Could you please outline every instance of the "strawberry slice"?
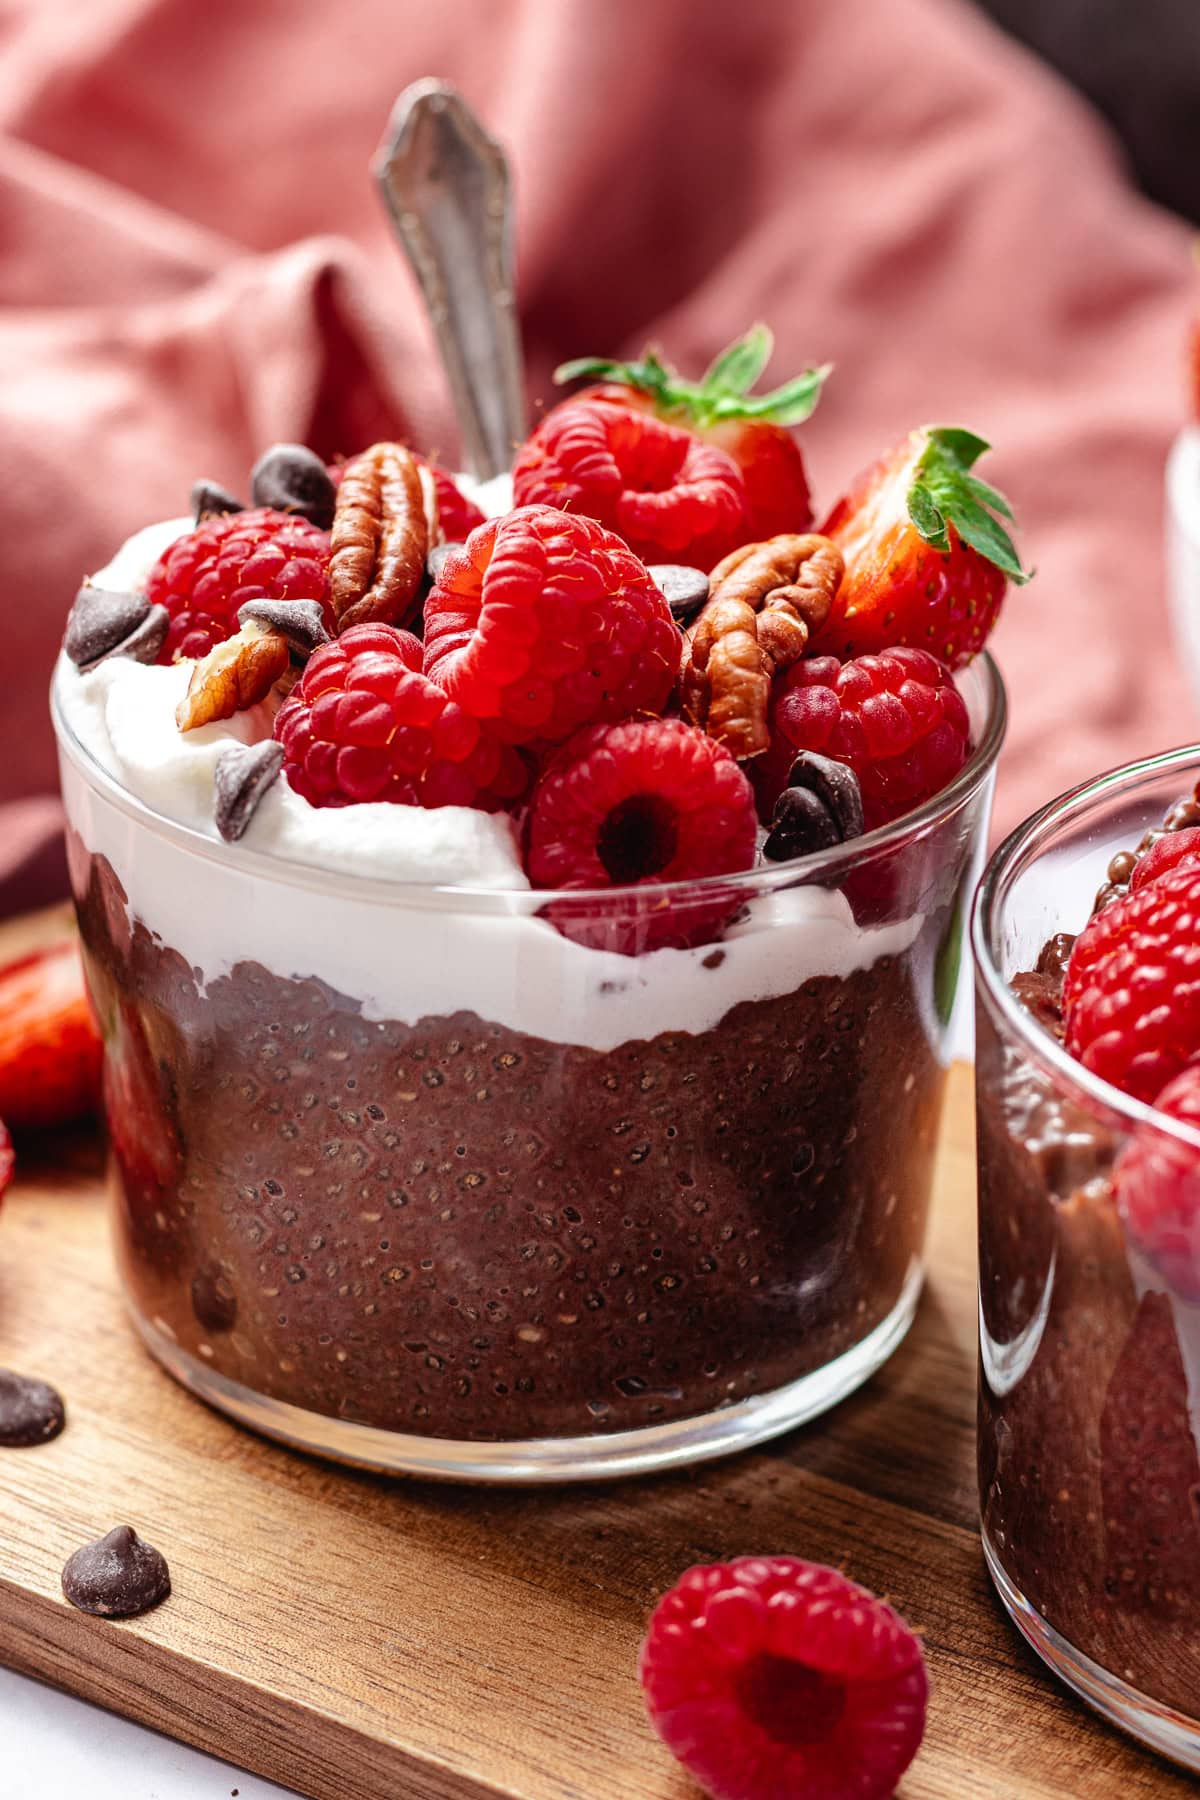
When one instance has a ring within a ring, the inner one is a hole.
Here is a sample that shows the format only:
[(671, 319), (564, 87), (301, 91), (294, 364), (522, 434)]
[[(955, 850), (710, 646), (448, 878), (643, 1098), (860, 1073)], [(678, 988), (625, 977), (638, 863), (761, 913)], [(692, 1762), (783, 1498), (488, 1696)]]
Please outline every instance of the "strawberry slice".
[(836, 616), (813, 647), (815, 654), (833, 654), (844, 660), (900, 644), (929, 650), (952, 667), (963, 667), (982, 647), (996, 621), (1009, 581), (1021, 584), (1029, 579), (1003, 522), (1013, 517), (1006, 497), (971, 472), (976, 461), (990, 447), (984, 439), (962, 428), (923, 427), (913, 432), (862, 475), (848, 494), (836, 504), (821, 530), (841, 548), (846, 565)]
[(0, 968), (0, 1114), (14, 1130), (54, 1125), (96, 1111), (99, 1096), (101, 1044), (85, 991), (78, 943), (71, 937)]
[[(750, 517), (745, 541), (755, 541), (786, 532), (805, 532), (813, 518), (804, 458), (788, 428), (807, 420), (816, 406), (830, 365), (814, 368), (765, 395), (750, 394), (771, 356), (774, 338), (766, 325), (758, 324), (719, 355), (699, 382), (687, 381), (649, 349), (640, 361), (626, 362), (584, 357), (564, 364), (555, 371), (556, 382), (596, 379), (605, 384), (575, 396), (572, 401), (640, 408), (689, 431), (729, 455), (742, 471)], [(696, 566), (712, 566), (701, 557)]]

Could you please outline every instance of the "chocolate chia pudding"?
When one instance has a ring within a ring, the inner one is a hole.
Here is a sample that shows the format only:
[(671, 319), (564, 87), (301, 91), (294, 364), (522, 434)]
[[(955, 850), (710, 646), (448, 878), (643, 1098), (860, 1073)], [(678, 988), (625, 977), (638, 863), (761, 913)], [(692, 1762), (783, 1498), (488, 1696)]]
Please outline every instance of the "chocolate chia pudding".
[[(870, 622), (880, 594), (851, 567), (875, 536), (751, 530), (718, 557), (708, 527), (666, 533), (675, 558), (647, 562), (597, 514), (517, 497), (513, 482), (460, 485), (400, 443), (379, 442), (330, 471), (312, 449), (278, 444), (251, 471), (250, 504), (201, 481), (192, 517), (146, 527), (75, 595), (53, 688), (74, 895), (102, 1035), (117, 1252), (131, 1311), (150, 1349), (175, 1376), (243, 1422), (314, 1451), (408, 1473), (523, 1481), (632, 1473), (732, 1451), (815, 1417), (863, 1383), (899, 1344), (915, 1311), (967, 891), (978, 867), (1005, 714), (1003, 687), (981, 646), (1019, 559), (997, 519), (990, 558), (944, 542), (945, 581), (905, 590), (910, 608), (968, 593), (940, 659)], [(951, 428), (913, 433), (897, 450), (913, 489), (932, 478), (976, 514), (995, 494), (969, 476), (984, 440)], [(627, 518), (655, 521), (684, 475), (663, 465), (668, 488), (637, 475)], [(820, 649), (856, 595), (855, 640), (880, 643), (878, 656)], [(878, 523), (892, 568), (893, 524), (922, 568), (925, 550), (907, 511)], [(631, 428), (691, 457), (691, 441), (630, 411)]]
[[(1149, 1700), (1195, 1718), (1200, 1694), (1200, 1418), (1195, 1313), (1127, 1240), (1113, 1175), (1128, 1134), (1115, 1105), (1108, 1114), (1059, 1082), (1001, 1030), (989, 1008), (980, 1005), (977, 1051), (982, 1376), (978, 1437), (982, 1524), (990, 1551), (1016, 1590), (1068, 1644)], [(1049, 938), (1033, 967), (1011, 978), (1012, 991), (1042, 1029), (1063, 1041), (1062, 988), (1073, 936)], [(1098, 907), (1126, 891), (1136, 852), (1114, 857)], [(1200, 810), (1189, 801), (1167, 815), (1168, 830), (1196, 824)], [(1178, 1745), (1146, 1733), (1178, 1755)]]
[[(712, 1031), (668, 1031), (602, 1052), (518, 1033), (465, 1010), (408, 1024), (364, 1018), (361, 1006), (317, 980), (288, 980), (247, 962), (201, 988), (186, 960), (126, 913), (126, 897), (107, 860), (76, 851), (78, 905), (89, 975), (109, 1039), (106, 1099), (120, 1185), (116, 1242), (134, 1308), (185, 1352), (241, 1386), (313, 1412), (408, 1433), (480, 1441), (605, 1434), (699, 1415), (795, 1381), (860, 1342), (896, 1305), (921, 1253), (943, 1078), (918, 952), (886, 956), (844, 978), (812, 978), (787, 995), (736, 1005)], [(947, 925), (943, 912), (923, 927), (927, 955)]]

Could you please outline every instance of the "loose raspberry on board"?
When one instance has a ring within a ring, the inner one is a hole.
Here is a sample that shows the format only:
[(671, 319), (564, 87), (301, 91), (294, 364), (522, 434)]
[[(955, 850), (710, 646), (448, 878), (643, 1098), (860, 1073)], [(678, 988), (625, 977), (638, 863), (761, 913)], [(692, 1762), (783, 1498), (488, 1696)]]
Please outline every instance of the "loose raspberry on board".
[(159, 662), (202, 657), (238, 629), (238, 609), (248, 601), (263, 598), (282, 600), (312, 599), (328, 607), (329, 534), (297, 516), (265, 508), (209, 516), (165, 551), (147, 579), (147, 600), (165, 606), (172, 619)]
[(285, 751), (284, 773), (293, 788), (316, 807), (376, 801), (431, 807), (458, 805), (494, 810), (518, 797), (526, 784), (526, 770), (519, 756), (421, 673), (422, 646), (414, 636), (387, 625), (366, 624), (352, 628), (311, 656), (304, 673), (276, 717), (275, 735)]
[(640, 1676), (651, 1722), (666, 1745), (714, 1800), (887, 1800), (918, 1750), (924, 1731), (928, 1681), (919, 1640), (890, 1607), (838, 1572), (794, 1557), (748, 1558), (690, 1569), (656, 1607), (641, 1652)]
[(447, 555), (425, 605), (425, 673), (459, 706), (512, 744), (560, 742), (583, 725), (663, 710), (678, 673), (682, 641), (666, 600), (642, 564), (621, 539), (593, 521), (544, 506), (528, 506), (488, 522), (472, 533), (463, 549)]

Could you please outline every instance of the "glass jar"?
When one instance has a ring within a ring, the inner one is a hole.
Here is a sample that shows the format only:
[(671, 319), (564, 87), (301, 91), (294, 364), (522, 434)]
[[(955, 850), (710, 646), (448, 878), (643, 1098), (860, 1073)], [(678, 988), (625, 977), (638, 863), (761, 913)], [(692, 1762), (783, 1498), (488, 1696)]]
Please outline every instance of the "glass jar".
[(1057, 997), (1070, 940), (1086, 923), (1112, 855), (1135, 846), (1176, 801), (1190, 796), (1200, 775), (1200, 748), (1189, 747), (1111, 772), (1051, 803), (1018, 829), (993, 857), (980, 888), (972, 925), (977, 974), (977, 1088), (980, 1278), (979, 1476), (983, 1545), (993, 1580), (1014, 1622), (1055, 1673), (1112, 1721), (1192, 1769), (1200, 1766), (1200, 1299), (1170, 1261), (1160, 1267), (1124, 1223), (1132, 1143), (1139, 1157), (1196, 1160), (1200, 1219), (1200, 1136), (1102, 1081), (1066, 1054), (1055, 1032)]
[[(243, 1423), (309, 1451), (380, 1469), (476, 1480), (539, 1481), (632, 1474), (734, 1451), (811, 1419), (860, 1385), (900, 1343), (914, 1315), (966, 905), (981, 859), (1005, 702), (995, 666), (982, 657), (961, 678), (979, 747), (949, 788), (903, 821), (801, 862), (705, 882), (579, 894), (408, 887), (315, 870), (186, 828), (146, 808), (102, 770), (56, 711), (73, 883), (89, 982), (103, 1030), (116, 1252), (132, 1315), (150, 1350), (176, 1378)], [(665, 907), (693, 948), (636, 949)]]

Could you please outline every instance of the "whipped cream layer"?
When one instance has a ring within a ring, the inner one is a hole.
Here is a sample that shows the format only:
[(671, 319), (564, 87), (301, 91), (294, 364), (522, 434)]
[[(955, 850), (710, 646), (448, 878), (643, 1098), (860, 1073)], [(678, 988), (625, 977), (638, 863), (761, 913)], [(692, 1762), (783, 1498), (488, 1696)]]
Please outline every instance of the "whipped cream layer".
[[(63, 788), (68, 818), (89, 852), (106, 856), (124, 887), (131, 914), (188, 961), (204, 984), (220, 979), (242, 962), (260, 963), (284, 979), (316, 977), (359, 1004), (367, 1018), (405, 1022), (466, 1011), (530, 1036), (606, 1050), (668, 1030), (709, 1031), (738, 1002), (775, 998), (817, 975), (839, 978), (907, 949), (919, 935), (923, 914), (881, 928), (861, 929), (841, 891), (799, 886), (759, 897), (715, 947), (663, 948), (634, 958), (580, 946), (535, 914), (512, 820), (463, 808), (426, 809), (384, 804), (314, 809), (280, 778), (266, 795), (239, 846), (222, 843), (213, 824), (213, 767), (223, 745), (269, 737), (272, 717), (265, 706), (183, 735), (173, 712), (187, 687), (192, 664), (152, 668), (115, 656), (84, 674), (61, 656), (55, 675), (56, 698), (70, 733), (120, 787), (151, 810), (201, 835), (200, 846), (177, 839), (121, 808), (86, 776), (86, 763), (64, 745)], [(161, 551), (193, 525), (186, 517), (136, 533), (92, 580), (99, 587), (140, 591)], [(393, 899), (354, 893), (354, 876), (406, 885)], [(278, 881), (247, 865), (241, 845), (279, 860)], [(432, 886), (490, 890), (490, 898), (425, 893)], [(306, 873), (327, 871), (328, 887)]]

